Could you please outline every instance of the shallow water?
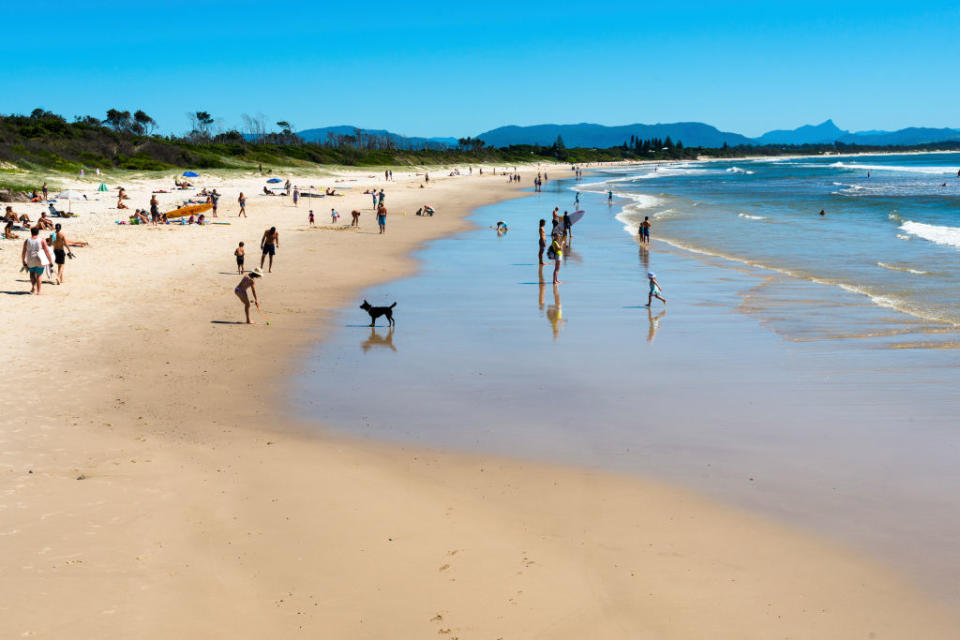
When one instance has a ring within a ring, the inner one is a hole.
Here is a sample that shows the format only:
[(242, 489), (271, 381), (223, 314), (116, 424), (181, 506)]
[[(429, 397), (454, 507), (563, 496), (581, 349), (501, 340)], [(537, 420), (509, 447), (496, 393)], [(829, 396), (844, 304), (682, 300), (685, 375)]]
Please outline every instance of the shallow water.
[[(583, 194), (586, 216), (578, 225), (556, 289), (550, 283), (552, 267), (544, 268), (542, 283), (536, 262), (536, 223), (556, 206), (573, 210), (573, 188), (598, 179), (551, 181), (544, 193), (479, 209), (473, 217), (478, 229), (430, 244), (418, 254), (423, 266), (418, 275), (371, 289), (365, 295), (374, 305), (398, 301), (396, 329), (366, 328), (367, 316), (355, 307), (341, 312), (341, 328), (309, 357), (294, 393), (299, 410), (329, 427), (356, 436), (576, 464), (665, 479), (755, 509), (883, 556), (955, 605), (960, 605), (960, 492), (957, 351), (890, 347), (949, 346), (954, 327), (876, 305), (870, 297), (810, 278), (756, 267), (734, 250), (741, 245), (761, 247), (764, 259), (789, 261), (814, 248), (797, 247), (797, 255), (768, 249), (768, 236), (754, 235), (755, 221), (735, 215), (684, 187), (666, 194), (674, 179), (657, 177), (636, 180), (661, 209), (677, 208), (676, 201), (698, 202), (698, 218), (671, 225), (669, 214), (655, 221), (655, 243), (645, 251), (623, 229), (632, 199), (620, 199), (608, 207), (605, 195)], [(713, 219), (745, 220), (736, 243), (722, 247), (732, 261), (705, 252), (700, 226)], [(655, 270), (670, 304), (646, 310), (646, 276)], [(703, 181), (760, 175), (727, 171), (723, 166), (690, 167)], [(840, 271), (856, 285), (857, 258), (844, 257), (838, 245), (821, 255), (839, 254), (849, 264)], [(933, 269), (915, 256), (885, 259)], [(490, 227), (504, 219), (511, 230), (500, 238)], [(661, 236), (700, 250), (692, 253), (656, 239)], [(755, 205), (749, 215), (787, 216)], [(737, 188), (714, 185), (703, 189), (732, 194)], [(878, 273), (901, 274), (876, 266)], [(679, 181), (695, 180), (681, 171)]]

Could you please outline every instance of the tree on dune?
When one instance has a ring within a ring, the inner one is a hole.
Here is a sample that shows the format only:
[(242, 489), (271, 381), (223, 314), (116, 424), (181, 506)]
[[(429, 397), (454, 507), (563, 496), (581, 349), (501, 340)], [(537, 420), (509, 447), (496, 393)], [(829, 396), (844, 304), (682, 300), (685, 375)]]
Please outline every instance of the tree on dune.
[(142, 110), (137, 110), (133, 115), (133, 132), (139, 135), (151, 135), (156, 127), (156, 121)]
[(130, 111), (122, 111), (115, 109), (109, 109), (106, 114), (106, 123), (118, 132), (129, 131), (132, 123)]

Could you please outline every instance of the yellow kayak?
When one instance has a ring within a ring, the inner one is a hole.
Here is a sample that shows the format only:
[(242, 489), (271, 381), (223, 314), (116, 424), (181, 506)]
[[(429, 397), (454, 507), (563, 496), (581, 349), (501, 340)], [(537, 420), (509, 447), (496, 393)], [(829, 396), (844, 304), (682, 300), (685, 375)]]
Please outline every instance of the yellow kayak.
[(213, 207), (212, 203), (206, 203), (204, 204), (190, 205), (179, 208), (166, 213), (168, 219), (183, 217), (203, 213), (212, 209)]

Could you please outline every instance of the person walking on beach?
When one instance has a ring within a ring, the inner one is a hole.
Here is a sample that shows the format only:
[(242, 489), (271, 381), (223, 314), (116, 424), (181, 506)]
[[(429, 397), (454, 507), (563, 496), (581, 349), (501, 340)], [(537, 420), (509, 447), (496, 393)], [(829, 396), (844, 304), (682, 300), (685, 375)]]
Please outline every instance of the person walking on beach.
[(311, 227), (315, 227), (315, 218), (313, 210), (310, 210), (308, 216), (308, 226)]
[(609, 190), (608, 193), (608, 204), (612, 204), (613, 200), (613, 194), (612, 190)]
[(240, 209), (238, 217), (247, 217), (245, 207), (246, 203), (246, 199), (242, 191), (240, 193), (238, 198), (238, 202)]
[(580, 192), (576, 190), (575, 195), (575, 200), (574, 204), (575, 208), (579, 208), (580, 204)]
[(385, 193), (383, 189), (380, 189), (378, 196), (378, 205), (383, 205), (385, 201)]
[(31, 284), (31, 294), (40, 294), (42, 275), (46, 267), (53, 262), (48, 245), (45, 240), (39, 238), (39, 227), (35, 226), (31, 230), (31, 237), (24, 241), (21, 254), (22, 266), (28, 270)]
[(275, 227), (271, 227), (264, 232), (261, 241), (262, 254), (260, 267), (263, 267), (265, 259), (269, 256), (269, 261), (268, 272), (272, 272), (272, 265), (276, 250), (279, 244), (279, 235)]
[(298, 205), (300, 194), (298, 187), (294, 187), (293, 192), (293, 202), (295, 206), (299, 206)]
[(245, 243), (241, 241), (238, 247), (235, 251), (236, 262), (237, 264), (238, 274), (243, 274), (244, 269), (245, 251)]
[(56, 284), (59, 285), (64, 281), (63, 275), (66, 256), (73, 258), (74, 256), (71, 250), (66, 237), (63, 233), (61, 223), (56, 223), (54, 232), (52, 233), (53, 239), (54, 261), (57, 266), (57, 275)]
[(644, 219), (640, 225), (638, 231), (640, 238), (640, 242), (643, 244), (650, 244), (650, 234), (651, 224), (647, 215)]
[(539, 224), (539, 244), (538, 261), (540, 266), (543, 266), (545, 264), (543, 256), (546, 246), (545, 219), (540, 219)]
[(565, 210), (563, 214), (562, 222), (563, 224), (563, 232), (564, 238), (568, 239), (572, 239), (572, 224), (568, 212)]
[(245, 318), (247, 324), (252, 324), (250, 317), (250, 300), (247, 291), (252, 293), (255, 303), (259, 309), (259, 303), (257, 293), (255, 287), (255, 280), (263, 276), (262, 269), (257, 268), (249, 273), (244, 275), (239, 284), (235, 287), (234, 292), (244, 305)]
[(209, 197), (212, 205), (212, 217), (217, 217), (218, 205), (220, 194), (214, 189), (211, 193)]
[(667, 303), (666, 299), (662, 296), (662, 289), (657, 281), (654, 273), (648, 272), (649, 289), (648, 298), (648, 302), (645, 306), (650, 308), (653, 298), (655, 297), (660, 300), (665, 304)]
[(377, 213), (377, 220), (379, 227), (379, 234), (385, 234), (387, 213), (387, 209), (382, 203), (378, 206)]

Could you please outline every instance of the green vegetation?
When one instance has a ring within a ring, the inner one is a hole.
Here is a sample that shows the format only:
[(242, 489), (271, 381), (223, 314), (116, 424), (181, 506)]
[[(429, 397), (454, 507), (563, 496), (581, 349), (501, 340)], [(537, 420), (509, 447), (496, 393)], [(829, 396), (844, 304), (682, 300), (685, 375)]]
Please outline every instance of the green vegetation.
[(194, 129), (184, 137), (155, 135), (156, 122), (145, 112), (109, 110), (103, 120), (91, 116), (77, 117), (73, 122), (43, 109), (36, 109), (29, 115), (0, 116), (0, 176), (9, 175), (3, 182), (18, 185), (12, 166), (24, 170), (45, 170), (67, 174), (96, 168), (144, 172), (186, 168), (197, 169), (255, 169), (260, 165), (290, 169), (329, 166), (381, 167), (386, 166), (421, 166), (478, 163), (513, 164), (543, 162), (581, 163), (629, 160), (691, 160), (702, 157), (715, 158), (743, 156), (814, 155), (840, 153), (940, 150), (960, 150), (960, 143), (952, 142), (906, 147), (879, 147), (843, 144), (741, 146), (712, 149), (685, 147), (681, 141), (632, 138), (619, 146), (606, 149), (567, 148), (560, 137), (552, 146), (518, 145), (492, 149), (476, 138), (461, 138), (456, 148), (404, 148), (403, 141), (364, 134), (331, 136), (325, 143), (305, 143), (292, 132), (289, 122), (280, 121), (281, 133), (265, 133), (263, 123), (251, 118), (250, 134), (233, 131), (214, 133), (215, 119), (205, 110), (189, 114)]

